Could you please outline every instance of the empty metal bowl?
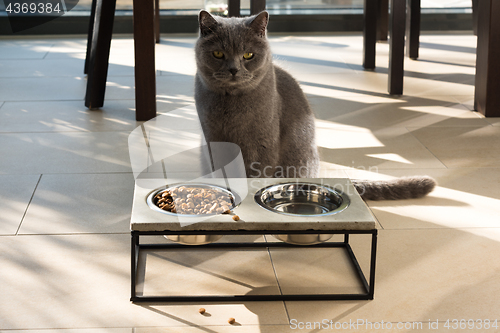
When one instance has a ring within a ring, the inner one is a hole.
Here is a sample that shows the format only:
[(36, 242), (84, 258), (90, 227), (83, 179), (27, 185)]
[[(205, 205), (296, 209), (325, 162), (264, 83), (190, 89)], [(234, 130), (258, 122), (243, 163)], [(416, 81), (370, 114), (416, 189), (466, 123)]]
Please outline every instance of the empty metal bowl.
[[(310, 183), (298, 182), (271, 185), (258, 191), (255, 196), (255, 201), (262, 207), (273, 212), (293, 216), (306, 216), (310, 217), (327, 215), (339, 213), (348, 207), (350, 201), (347, 195), (340, 191), (322, 185)], [(320, 243), (329, 240), (333, 235), (329, 234), (291, 234), (287, 235), (273, 235), (273, 237), (285, 242), (297, 245), (310, 245)]]
[[(217, 214), (185, 214), (175, 213), (161, 209), (157, 205), (156, 195), (179, 187), (194, 188), (199, 188), (203, 189), (214, 190), (228, 196), (228, 198), (232, 205), (230, 209), (234, 208), (236, 200), (235, 195), (225, 188), (213, 185), (198, 183), (191, 183), (187, 184), (179, 184), (165, 188), (155, 190), (148, 195), (146, 199), (148, 206), (155, 211), (165, 214), (174, 216), (193, 217), (191, 218), (200, 217), (205, 217)], [(202, 245), (217, 241), (222, 238), (222, 235), (166, 235), (165, 237), (170, 240), (185, 245)]]

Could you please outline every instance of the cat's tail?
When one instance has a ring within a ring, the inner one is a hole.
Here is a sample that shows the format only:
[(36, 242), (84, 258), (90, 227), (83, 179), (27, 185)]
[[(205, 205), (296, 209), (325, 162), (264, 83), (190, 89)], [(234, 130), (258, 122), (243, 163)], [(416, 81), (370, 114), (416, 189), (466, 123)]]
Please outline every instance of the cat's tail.
[(354, 186), (363, 199), (368, 200), (397, 200), (417, 198), (423, 197), (432, 191), (437, 184), (437, 183), (433, 178), (426, 176), (417, 176), (413, 177), (408, 177), (398, 178), (393, 180), (381, 181), (357, 180), (352, 181)]

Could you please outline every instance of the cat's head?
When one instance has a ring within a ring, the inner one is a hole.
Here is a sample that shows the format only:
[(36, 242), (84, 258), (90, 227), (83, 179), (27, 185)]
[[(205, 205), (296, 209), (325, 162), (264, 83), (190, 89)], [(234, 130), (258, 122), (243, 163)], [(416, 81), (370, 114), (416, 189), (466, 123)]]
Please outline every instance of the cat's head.
[(224, 18), (212, 15), (205, 11), (201, 11), (199, 15), (200, 35), (195, 49), (198, 74), (202, 76), (203, 81), (208, 88), (215, 91), (235, 91), (256, 88), (271, 66), (272, 56), (266, 36), (266, 32), (269, 16), (266, 11), (254, 16), (243, 18)]

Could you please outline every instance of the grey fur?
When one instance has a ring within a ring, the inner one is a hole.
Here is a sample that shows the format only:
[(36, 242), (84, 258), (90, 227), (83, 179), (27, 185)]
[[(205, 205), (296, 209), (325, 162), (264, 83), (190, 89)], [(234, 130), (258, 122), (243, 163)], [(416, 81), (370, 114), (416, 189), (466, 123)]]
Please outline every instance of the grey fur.
[[(247, 177), (266, 177), (317, 178), (319, 173), (319, 158), (315, 140), (314, 115), (300, 86), (290, 74), (273, 64), (271, 51), (266, 36), (268, 13), (264, 11), (257, 15), (246, 18), (223, 18), (211, 15), (205, 11), (199, 13), (200, 35), (195, 47), (197, 70), (195, 78), (195, 100), (198, 113), (207, 142), (231, 142), (237, 144), (241, 149), (245, 165)], [(424, 192), (420, 185), (415, 192), (406, 187), (415, 185), (419, 182), (397, 182), (388, 190), (384, 183), (361, 182), (356, 185), (366, 199), (383, 199), (400, 198), (397, 194), (407, 197), (414, 197)], [(254, 53), (253, 59), (245, 60), (243, 56), (247, 52)], [(214, 56), (214, 51), (223, 52), (224, 56), (220, 59)]]
[(352, 181), (359, 194), (366, 200), (393, 200), (417, 198), (423, 197), (432, 191), (436, 185), (436, 181), (432, 178), (427, 176), (419, 176), (415, 177), (404, 177), (393, 180), (385, 181), (376, 181), (356, 180)]

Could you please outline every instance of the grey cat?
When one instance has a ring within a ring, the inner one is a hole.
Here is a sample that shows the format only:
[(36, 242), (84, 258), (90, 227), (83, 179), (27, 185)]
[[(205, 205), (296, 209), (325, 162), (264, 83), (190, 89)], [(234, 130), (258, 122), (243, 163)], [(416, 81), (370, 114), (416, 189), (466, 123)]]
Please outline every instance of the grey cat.
[[(199, 13), (200, 36), (195, 47), (197, 70), (195, 78), (195, 101), (200, 120), (207, 142), (232, 142), (240, 147), (244, 160), (247, 177), (262, 177), (317, 178), (319, 173), (319, 158), (315, 140), (315, 128), (314, 115), (300, 86), (292, 76), (272, 62), (272, 56), (266, 33), (269, 16), (265, 11), (257, 15), (245, 18), (224, 18), (212, 15), (205, 11)], [(364, 199), (377, 200), (415, 198), (424, 196), (432, 190), (436, 183), (431, 177), (422, 177), (402, 178), (389, 182), (353, 181), (354, 185)]]

